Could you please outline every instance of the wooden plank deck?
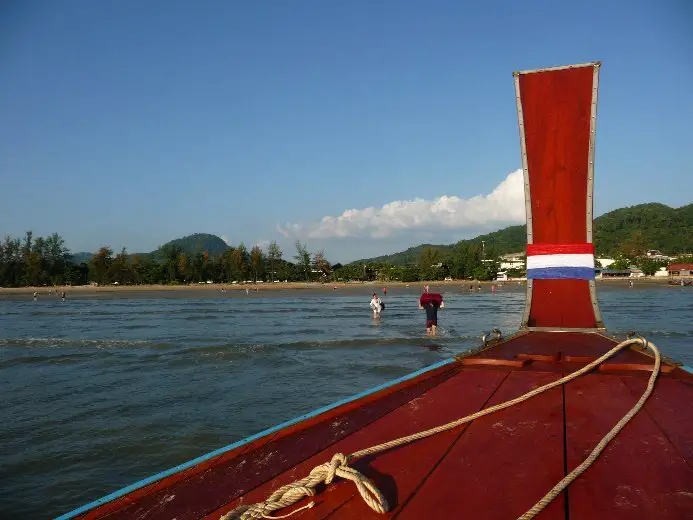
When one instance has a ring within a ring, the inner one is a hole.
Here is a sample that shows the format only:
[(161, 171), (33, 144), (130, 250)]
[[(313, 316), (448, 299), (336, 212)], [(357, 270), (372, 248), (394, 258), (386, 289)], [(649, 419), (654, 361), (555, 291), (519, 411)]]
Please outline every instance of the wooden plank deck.
[[(93, 511), (88, 518), (186, 519), (216, 519), (239, 505), (262, 501), (280, 486), (306, 476), (313, 467), (330, 460), (334, 453), (348, 453), (441, 424), (507, 400), (559, 378), (585, 364), (565, 359), (594, 358), (614, 345), (613, 340), (598, 334), (533, 332), (516, 337), (475, 355), (487, 359), (516, 359), (530, 354), (526, 366), (471, 366), (439, 371), (362, 404), (343, 409), (341, 414), (296, 425), (292, 431), (256, 442), (202, 471), (180, 475), (128, 499)], [(527, 510), (583, 459), (642, 394), (649, 374), (643, 371), (626, 370), (615, 374), (596, 371), (516, 406), (479, 419), (468, 425), (353, 463), (354, 467), (373, 480), (392, 506), (385, 518), (453, 518), (467, 515), (491, 520), (514, 519)], [(693, 400), (693, 377), (678, 370), (660, 375), (656, 389), (646, 406), (609, 446), (595, 464), (537, 517), (543, 519), (693, 518), (693, 408), (679, 405)], [(351, 482), (337, 481), (314, 496), (315, 507), (295, 514), (292, 519), (384, 518), (367, 507)], [(621, 362), (651, 364), (651, 359), (637, 351), (620, 353)], [(308, 503), (306, 499), (277, 514), (283, 514)]]
[[(667, 436), (662, 428), (645, 408), (633, 418), (582, 477), (575, 481), (569, 488), (570, 520), (612, 520), (640, 518), (655, 520), (693, 518), (693, 470)], [(578, 465), (600, 440), (635, 403), (642, 393), (633, 394), (621, 376), (591, 374), (566, 385), (566, 448), (568, 467), (572, 468)], [(652, 398), (661, 399), (659, 388), (672, 382), (677, 388), (676, 402), (682, 404), (689, 401), (682, 400), (685, 390), (679, 380), (661, 381)], [(689, 421), (693, 418), (690, 406), (678, 412)], [(645, 378), (640, 378), (644, 390)]]

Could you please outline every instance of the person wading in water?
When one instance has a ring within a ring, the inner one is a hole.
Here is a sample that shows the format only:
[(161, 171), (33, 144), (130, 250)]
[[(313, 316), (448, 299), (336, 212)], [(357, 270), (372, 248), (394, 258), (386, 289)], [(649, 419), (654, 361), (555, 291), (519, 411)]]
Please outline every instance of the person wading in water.
[(419, 302), (419, 309), (426, 311), (426, 333), (430, 335), (436, 335), (437, 331), (437, 315), (438, 309), (444, 307), (444, 303), (441, 295), (437, 293), (429, 293), (429, 286), (424, 286), (424, 292), (421, 296)]
[(373, 293), (372, 299), (370, 302), (370, 306), (373, 311), (373, 318), (376, 319), (380, 317), (380, 313), (384, 306), (379, 298), (376, 293)]

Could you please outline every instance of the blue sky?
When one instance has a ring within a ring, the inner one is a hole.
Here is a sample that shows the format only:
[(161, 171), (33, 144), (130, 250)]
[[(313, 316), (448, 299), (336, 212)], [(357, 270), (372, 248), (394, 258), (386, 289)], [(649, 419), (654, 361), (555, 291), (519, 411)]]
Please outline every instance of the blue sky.
[[(515, 213), (488, 219), (483, 205), (467, 204), (472, 197), (499, 191), (516, 201), (516, 179), (511, 173), (521, 167), (512, 76), (512, 70), (602, 60), (596, 163), (596, 213), (652, 200), (677, 207), (692, 202), (693, 156), (693, 3), (682, 1), (517, 2), (403, 1), (186, 2), (176, 1), (52, 1), (2, 2), (0, 21), (0, 234), (20, 235), (29, 228), (39, 235), (59, 232), (73, 251), (93, 250), (102, 245), (147, 252), (168, 240), (195, 232), (207, 232), (250, 245), (276, 239), (290, 258), (297, 237), (312, 249), (323, 248), (334, 263), (394, 251), (426, 241), (447, 243), (513, 222)], [(446, 227), (426, 220), (432, 204), (462, 206), (469, 213)], [(329, 231), (318, 226), (322, 219), (354, 209), (345, 217), (352, 227)]]

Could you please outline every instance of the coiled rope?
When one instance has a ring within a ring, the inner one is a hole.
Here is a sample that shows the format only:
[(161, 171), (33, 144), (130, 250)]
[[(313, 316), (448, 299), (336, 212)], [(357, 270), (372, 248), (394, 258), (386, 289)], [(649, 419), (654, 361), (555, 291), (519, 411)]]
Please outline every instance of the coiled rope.
[(379, 513), (386, 513), (390, 508), (384, 496), (370, 480), (354, 468), (350, 467), (349, 463), (365, 456), (383, 452), (454, 428), (495, 412), (511, 407), (558, 386), (562, 385), (590, 371), (626, 347), (637, 344), (651, 350), (654, 355), (654, 366), (645, 391), (637, 402), (600, 441), (585, 460), (567, 475), (530, 509), (518, 518), (518, 520), (531, 520), (581, 474), (590, 467), (609, 443), (644, 405), (652, 392), (660, 370), (661, 358), (658, 348), (643, 338), (634, 338), (623, 341), (603, 355), (582, 368), (560, 379), (533, 390), (519, 397), (479, 411), (446, 424), (358, 451), (346, 456), (340, 453), (335, 454), (330, 461), (315, 467), (308, 476), (279, 488), (263, 502), (240, 506), (220, 517), (220, 520), (241, 520), (286, 518), (304, 509), (314, 507), (312, 502), (284, 516), (269, 516), (273, 512), (289, 506), (308, 496), (314, 496), (316, 487), (320, 484), (328, 485), (337, 477), (352, 481), (356, 485), (358, 492), (371, 509)]

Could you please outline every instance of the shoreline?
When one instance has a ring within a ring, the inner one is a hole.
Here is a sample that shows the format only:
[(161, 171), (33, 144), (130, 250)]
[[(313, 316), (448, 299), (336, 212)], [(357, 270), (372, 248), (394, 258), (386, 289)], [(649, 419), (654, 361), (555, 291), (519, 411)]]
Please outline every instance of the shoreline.
[[(375, 291), (381, 292), (383, 288), (391, 289), (404, 288), (413, 289), (418, 287), (421, 291), (426, 284), (433, 288), (462, 287), (479, 284), (483, 286), (499, 285), (516, 287), (520, 286), (524, 287), (527, 281), (511, 280), (502, 282), (488, 281), (453, 280), (452, 281), (382, 282), (327, 283), (313, 282), (301, 282), (245, 284), (205, 284), (170, 285), (156, 284), (92, 286), (52, 286), (0, 288), (0, 295), (24, 295), (36, 292), (40, 295), (54, 295), (63, 291), (68, 295), (126, 294), (131, 293), (156, 292), (243, 292), (247, 289), (251, 292), (274, 292), (292, 290), (324, 290), (335, 291), (371, 288)], [(674, 279), (667, 277), (640, 277), (638, 278), (618, 278), (596, 279), (597, 284), (614, 285), (622, 284), (627, 286), (631, 280), (636, 285), (669, 285), (669, 281)]]

